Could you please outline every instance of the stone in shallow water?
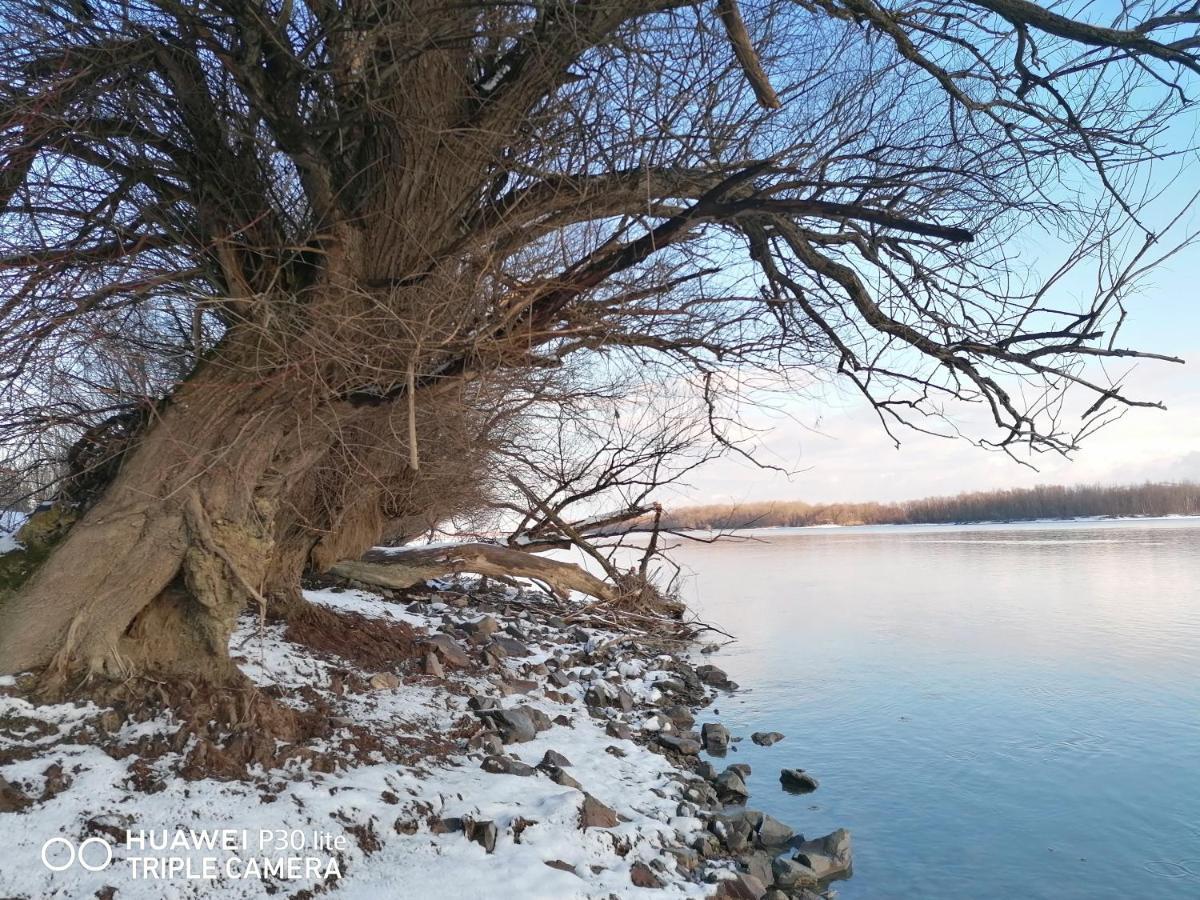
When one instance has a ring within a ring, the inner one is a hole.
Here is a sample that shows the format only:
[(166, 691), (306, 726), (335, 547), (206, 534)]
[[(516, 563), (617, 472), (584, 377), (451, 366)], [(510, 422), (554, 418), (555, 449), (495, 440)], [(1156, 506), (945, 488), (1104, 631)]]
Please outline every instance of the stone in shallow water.
[(733, 689), (737, 687), (736, 683), (732, 682), (724, 671), (716, 666), (708, 665), (703, 665), (696, 667), (695, 672), (700, 681), (711, 686), (726, 689)]
[(785, 736), (781, 733), (772, 731), (773, 732), (756, 732), (752, 733), (751, 738), (752, 742), (760, 746), (770, 746), (784, 739)]
[(701, 739), (707, 751), (713, 754), (721, 754), (725, 752), (730, 742), (730, 733), (724, 726), (718, 723), (705, 723), (701, 729)]
[(792, 859), (781, 858), (773, 861), (772, 870), (776, 885), (788, 892), (797, 888), (818, 886), (819, 879), (814, 870), (800, 862)]
[(741, 775), (733, 769), (726, 769), (714, 780), (714, 785), (721, 800), (728, 803), (738, 803), (743, 802), (749, 797), (750, 793)]
[(845, 874), (850, 870), (852, 862), (852, 851), (850, 833), (847, 829), (838, 829), (828, 835), (801, 843), (792, 858), (812, 869), (822, 880)]
[(801, 769), (782, 769), (780, 776), (780, 782), (784, 789), (790, 793), (809, 793), (818, 789), (819, 781)]
[(759, 846), (768, 849), (775, 849), (782, 848), (795, 834), (794, 829), (770, 815), (759, 813), (759, 818), (755, 829)]

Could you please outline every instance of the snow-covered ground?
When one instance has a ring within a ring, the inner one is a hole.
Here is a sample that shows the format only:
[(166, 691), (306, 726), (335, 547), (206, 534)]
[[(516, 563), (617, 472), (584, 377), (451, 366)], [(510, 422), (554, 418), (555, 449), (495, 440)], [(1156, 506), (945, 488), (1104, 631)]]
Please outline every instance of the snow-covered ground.
[(0, 509), (0, 553), (9, 552), (19, 546), (13, 536), (27, 518), (27, 514), (19, 511)]
[[(480, 767), (484, 753), (460, 746), (401, 765), (379, 751), (325, 773), (301, 761), (236, 780), (185, 780), (176, 773), (188, 746), (148, 761), (87, 738), (103, 709), (89, 704), (30, 705), (10, 678), (0, 680), (0, 775), (34, 802), (20, 812), (0, 812), (0, 897), (38, 898), (312, 897), (311, 891), (349, 898), (514, 898), (705, 897), (714, 889), (676, 868), (666, 847), (680, 848), (694, 839), (705, 823), (676, 815), (685, 778), (666, 758), (631, 740), (610, 737), (581, 701), (596, 678), (619, 684), (640, 700), (658, 699), (657, 683), (668, 676), (653, 659), (625, 657), (610, 667), (575, 666), (570, 682), (556, 690), (529, 686), (532, 669), (571, 648), (516, 613), (496, 619), (521, 634), (532, 655), (505, 659), (499, 671), (431, 677), (405, 673), (400, 684), (337, 694), (338, 723), (366, 725), (382, 742), (442, 738), (477, 720), (466, 703), (471, 695), (495, 697), (506, 707), (527, 705), (560, 722), (527, 742), (507, 744), (504, 751), (533, 767), (551, 750), (571, 761), (566, 771), (583, 789), (560, 785), (542, 772), (533, 775), (491, 774)], [(252, 680), (285, 687), (285, 702), (300, 704), (301, 691), (324, 688), (353, 664), (282, 639), (283, 625), (260, 627), (248, 618), (233, 642), (235, 656)], [(407, 607), (364, 592), (311, 591), (308, 599), (339, 610), (407, 623), (430, 632), (473, 615), (434, 601)], [(115, 742), (128, 748), (177, 730), (167, 716), (121, 724)], [(580, 813), (587, 792), (621, 819), (610, 827), (581, 828)], [(495, 825), (494, 851), (467, 836), (457, 820)], [(659, 887), (632, 887), (638, 863), (651, 866)], [(619, 640), (620, 635), (574, 631), (573, 638), (592, 644)], [(524, 692), (503, 696), (505, 679), (521, 679)], [(331, 744), (351, 733), (335, 730)], [(260, 878), (256, 864), (274, 870)]]

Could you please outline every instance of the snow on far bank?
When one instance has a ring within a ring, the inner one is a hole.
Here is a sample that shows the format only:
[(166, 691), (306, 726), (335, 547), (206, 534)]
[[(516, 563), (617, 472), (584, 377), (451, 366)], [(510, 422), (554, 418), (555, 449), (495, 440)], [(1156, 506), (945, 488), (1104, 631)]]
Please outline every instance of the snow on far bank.
[[(105, 898), (299, 897), (314, 889), (345, 898), (479, 898), (483, 900), (560, 900), (630, 896), (670, 898), (704, 897), (713, 887), (686, 880), (663, 848), (687, 843), (702, 827), (700, 820), (674, 817), (681, 793), (680, 775), (666, 759), (633, 742), (609, 737), (581, 702), (590, 678), (620, 678), (634, 696), (656, 696), (654, 667), (625, 661), (618, 672), (576, 669), (579, 678), (547, 698), (543, 689), (502, 698), (503, 706), (525, 705), (568, 721), (504, 749), (532, 767), (551, 749), (569, 759), (569, 775), (622, 819), (613, 827), (579, 828), (584, 792), (538, 775), (489, 774), (479, 767), (482, 754), (454, 750), (401, 765), (368, 751), (360, 763), (324, 773), (299, 760), (243, 780), (184, 780), (174, 770), (186, 749), (148, 762), (133, 754), (120, 758), (81, 738), (78, 725), (102, 712), (97, 706), (69, 704), (34, 706), (15, 694), (11, 679), (0, 685), (0, 775), (37, 802), (22, 812), (0, 812), (0, 897)], [(468, 694), (497, 696), (495, 683), (482, 675), (452, 675), (446, 680), (407, 675), (400, 687), (337, 695), (339, 721), (368, 726), (380, 741), (438, 740), (474, 718), (467, 705)], [(301, 692), (323, 687), (352, 664), (283, 639), (283, 626), (260, 627), (248, 618), (233, 639), (233, 654), (253, 681), (283, 686), (286, 702), (299, 705)], [(416, 612), (363, 591), (310, 591), (308, 599), (341, 610), (434, 630), (448, 619), (476, 618), (435, 602)], [(273, 860), (293, 856), (316, 859), (312, 873), (295, 879), (243, 877), (257, 856)], [(459, 831), (437, 832), (440, 819), (491, 821), (499, 835), (492, 854)], [(116, 737), (126, 746), (174, 732), (178, 724), (165, 717), (121, 725)], [(229, 852), (196, 847), (191, 831), (208, 835), (221, 828), (243, 835), (246, 845)], [(563, 645), (526, 637), (532, 656), (504, 661), (514, 679)], [(143, 857), (176, 859), (198, 877), (149, 878)], [(126, 846), (126, 831), (188, 840), (193, 845), (161, 850)], [(653, 862), (662, 887), (631, 889), (631, 866)], [(304, 850), (259, 849), (260, 835), (300, 835)], [(47, 867), (68, 862), (67, 847), (88, 840), (84, 858), (97, 872), (73, 863), (58, 873)], [(522, 618), (492, 614), (503, 624), (530, 632)], [(331, 863), (341, 876), (321, 885)], [(106, 846), (112, 850), (112, 864), (103, 867)], [(336, 729), (329, 743), (351, 735)], [(208, 878), (205, 859), (217, 860)], [(71, 783), (56, 793), (63, 776)]]

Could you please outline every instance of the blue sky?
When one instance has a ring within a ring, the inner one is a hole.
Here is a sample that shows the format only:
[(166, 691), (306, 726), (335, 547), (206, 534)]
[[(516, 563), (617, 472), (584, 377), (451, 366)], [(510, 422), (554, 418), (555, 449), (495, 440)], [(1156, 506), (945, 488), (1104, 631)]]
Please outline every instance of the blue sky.
[[(1164, 401), (1168, 410), (1134, 409), (1118, 422), (1089, 438), (1071, 460), (1045, 454), (1036, 459), (1037, 471), (1022, 466), (1002, 454), (982, 450), (965, 441), (934, 438), (912, 432), (900, 433), (902, 447), (895, 449), (870, 409), (849, 391), (826, 390), (821, 397), (788, 401), (785, 414), (761, 412), (750, 415), (750, 423), (761, 430), (762, 457), (793, 471), (789, 476), (756, 468), (738, 459), (721, 460), (695, 474), (679, 499), (694, 503), (766, 500), (896, 500), (971, 490), (1034, 485), (1040, 483), (1122, 482), (1189, 479), (1200, 480), (1200, 248), (1191, 247), (1169, 261), (1145, 280), (1130, 302), (1123, 345), (1183, 357), (1185, 366), (1146, 360), (1124, 366), (1133, 370), (1127, 381), (1132, 397)], [(1186, 182), (1200, 186), (1200, 175), (1188, 175), (1176, 196), (1186, 197)], [(956, 419), (965, 431), (979, 433), (966, 417)]]

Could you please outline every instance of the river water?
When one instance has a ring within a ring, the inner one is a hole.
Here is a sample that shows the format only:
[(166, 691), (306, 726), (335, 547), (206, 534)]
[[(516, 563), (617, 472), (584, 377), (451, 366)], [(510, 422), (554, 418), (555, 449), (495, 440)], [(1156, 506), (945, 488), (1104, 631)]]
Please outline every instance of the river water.
[[(739, 638), (709, 658), (745, 689), (719, 699), (711, 716), (745, 738), (724, 762), (749, 762), (751, 806), (769, 812), (812, 838), (840, 826), (852, 829), (855, 857), (854, 878), (837, 885), (843, 900), (1009, 900), (1013, 898), (1194, 900), (1200, 897), (1200, 520), (1168, 519), (1002, 525), (759, 530), (754, 542), (682, 545), (674, 555), (692, 573), (684, 592), (701, 615)], [(820, 780), (820, 790), (802, 797), (785, 794), (777, 781), (780, 767), (804, 768)], [(786, 740), (766, 749), (748, 739), (755, 730), (784, 732)]]

